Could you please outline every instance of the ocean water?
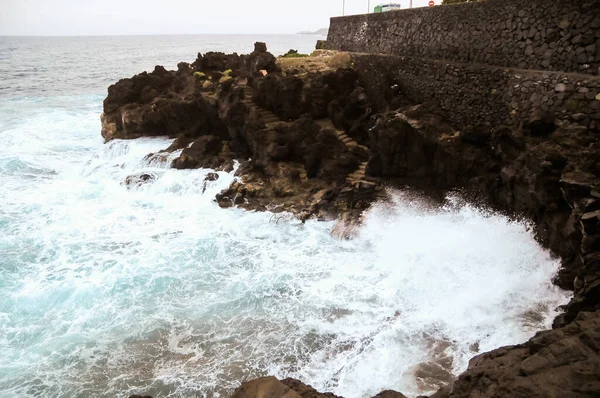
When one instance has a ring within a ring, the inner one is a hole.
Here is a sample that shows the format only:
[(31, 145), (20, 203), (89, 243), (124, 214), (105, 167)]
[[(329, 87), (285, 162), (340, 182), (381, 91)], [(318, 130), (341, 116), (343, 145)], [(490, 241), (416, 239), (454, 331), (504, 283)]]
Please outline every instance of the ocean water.
[[(249, 52), (255, 40), (266, 41), (275, 54), (294, 48), (306, 53), (313, 48), (315, 37), (290, 35), (286, 36), (202, 36), (50, 38), (0, 38), (0, 397), (125, 397), (136, 392), (162, 397), (226, 397), (243, 380), (268, 374), (299, 378), (318, 389), (353, 398), (368, 397), (390, 387), (414, 396), (434, 388), (418, 382), (414, 372), (422, 362), (449, 362), (454, 375), (466, 369), (469, 358), (479, 352), (524, 341), (538, 330), (549, 327), (558, 307), (570, 296), (549, 283), (560, 264), (535, 242), (529, 226), (449, 197), (445, 206), (435, 207), (415, 195), (400, 191), (389, 192), (394, 200), (374, 206), (355, 239), (345, 242), (329, 235), (334, 223), (310, 221), (303, 225), (291, 217), (218, 208), (213, 196), (232, 182), (235, 176), (224, 172), (203, 191), (203, 178), (210, 170), (178, 171), (165, 164), (143, 160), (147, 154), (170, 145), (167, 139), (101, 142), (99, 117), (108, 84), (161, 64), (173, 69), (178, 61), (192, 61), (198, 52), (213, 50)], [(129, 190), (122, 182), (136, 171), (156, 174), (156, 181)]]

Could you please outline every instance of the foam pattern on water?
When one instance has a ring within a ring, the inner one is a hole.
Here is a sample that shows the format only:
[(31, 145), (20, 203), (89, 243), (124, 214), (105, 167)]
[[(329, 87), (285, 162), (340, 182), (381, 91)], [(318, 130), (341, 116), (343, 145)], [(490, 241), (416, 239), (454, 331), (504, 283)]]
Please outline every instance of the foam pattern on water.
[[(212, 198), (233, 181), (233, 173), (219, 172), (220, 179), (203, 186), (207, 170), (175, 171), (145, 157), (164, 148), (171, 142), (161, 139), (110, 142), (85, 162), (48, 180), (38, 180), (5, 207), (19, 219), (6, 225), (0, 243), (3, 253), (0, 274), (0, 349), (0, 383), (6, 396), (119, 396), (144, 391), (160, 396), (225, 396), (243, 379), (266, 374), (298, 377), (320, 388), (350, 397), (368, 396), (386, 387), (416, 394), (420, 390), (413, 373), (415, 365), (432, 360), (431, 343), (449, 342), (445, 354), (454, 359), (452, 369), (455, 374), (465, 369), (474, 342), (483, 350), (523, 341), (539, 328), (548, 327), (555, 307), (567, 297), (548, 282), (560, 264), (536, 244), (526, 225), (450, 200), (445, 208), (433, 209), (421, 200), (399, 192), (393, 193), (394, 203), (377, 205), (369, 212), (356, 240), (342, 242), (328, 235), (332, 224), (310, 221), (304, 225), (288, 217), (275, 224), (269, 214), (219, 209)], [(156, 180), (129, 190), (123, 182), (128, 175), (142, 172), (157, 175)], [(526, 314), (534, 310), (542, 319), (532, 324)]]

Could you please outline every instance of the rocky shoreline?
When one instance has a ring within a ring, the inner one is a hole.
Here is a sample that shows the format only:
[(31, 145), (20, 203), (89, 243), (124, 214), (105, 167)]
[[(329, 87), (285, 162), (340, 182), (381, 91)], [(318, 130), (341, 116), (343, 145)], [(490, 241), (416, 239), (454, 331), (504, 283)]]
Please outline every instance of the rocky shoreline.
[[(102, 135), (106, 141), (151, 136), (168, 136), (176, 139), (170, 147), (148, 156), (166, 163), (168, 155), (177, 155), (171, 166), (180, 169), (205, 167), (217, 170), (232, 170), (235, 161), (240, 162), (236, 174), (240, 179), (214, 198), (222, 209), (234, 206), (254, 211), (291, 212), (303, 221), (310, 218), (339, 221), (333, 233), (348, 238), (361, 215), (374, 201), (385, 200), (385, 186), (412, 186), (439, 197), (451, 189), (460, 189), (468, 198), (530, 221), (535, 225), (537, 240), (562, 259), (563, 265), (553, 283), (574, 292), (574, 297), (555, 320), (552, 330), (541, 332), (524, 344), (501, 348), (472, 358), (468, 370), (431, 397), (593, 397), (600, 393), (600, 151), (598, 126), (592, 123), (566, 123), (541, 109), (516, 126), (470, 126), (458, 129), (447, 121), (452, 119), (433, 102), (418, 104), (402, 91), (403, 87), (367, 65), (381, 62), (381, 55), (345, 53), (321, 50), (306, 58), (275, 58), (262, 43), (257, 43), (251, 55), (214, 53), (200, 54), (193, 64), (179, 63), (177, 71), (168, 71), (158, 65), (152, 73), (142, 73), (112, 85), (103, 106)], [(234, 393), (234, 397), (325, 397), (299, 381), (264, 378), (245, 383)], [(130, 176), (127, 183), (151, 183), (152, 177)], [(432, 363), (430, 374), (445, 374), (444, 364)], [(401, 397), (400, 393), (386, 391), (378, 397)]]

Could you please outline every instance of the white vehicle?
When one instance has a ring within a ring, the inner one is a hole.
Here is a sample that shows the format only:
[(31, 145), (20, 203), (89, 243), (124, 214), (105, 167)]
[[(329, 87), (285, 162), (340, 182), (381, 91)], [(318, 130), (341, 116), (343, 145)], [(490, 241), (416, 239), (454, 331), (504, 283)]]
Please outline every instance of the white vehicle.
[(377, 13), (381, 12), (385, 12), (390, 11), (397, 10), (401, 9), (401, 4), (394, 3), (391, 3), (387, 4), (383, 4), (376, 6), (374, 11)]

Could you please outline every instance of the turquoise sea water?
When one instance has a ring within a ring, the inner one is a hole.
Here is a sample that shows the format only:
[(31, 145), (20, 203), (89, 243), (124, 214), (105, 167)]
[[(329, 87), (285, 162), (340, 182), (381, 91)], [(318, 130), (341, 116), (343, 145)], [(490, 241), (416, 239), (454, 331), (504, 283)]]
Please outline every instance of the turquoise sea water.
[[(549, 283), (560, 264), (536, 244), (527, 225), (475, 208), (451, 197), (445, 207), (434, 209), (404, 192), (391, 192), (395, 202), (374, 206), (355, 240), (341, 241), (330, 236), (331, 223), (308, 221), (304, 226), (289, 216), (274, 224), (270, 214), (220, 209), (211, 199), (235, 178), (225, 172), (202, 193), (205, 170), (178, 171), (144, 159), (147, 154), (166, 147), (170, 141), (162, 138), (101, 143), (99, 117), (108, 84), (161, 63), (168, 68), (208, 50), (249, 52), (255, 40), (266, 41), (273, 52), (281, 54), (291, 48), (309, 53), (316, 37), (292, 36), (164, 36), (73, 38), (0, 38), (0, 375), (0, 397), (124, 397), (137, 392), (162, 397), (227, 396), (242, 380), (268, 374), (297, 377), (319, 388), (352, 398), (372, 395), (387, 387), (415, 395), (426, 391), (413, 374), (417, 364), (440, 359), (436, 344), (441, 344), (455, 374), (465, 369), (475, 342), (481, 350), (522, 342), (536, 331), (549, 325), (557, 307), (569, 296)], [(135, 189), (127, 189), (122, 183), (128, 175), (141, 171), (156, 173), (157, 181)]]

